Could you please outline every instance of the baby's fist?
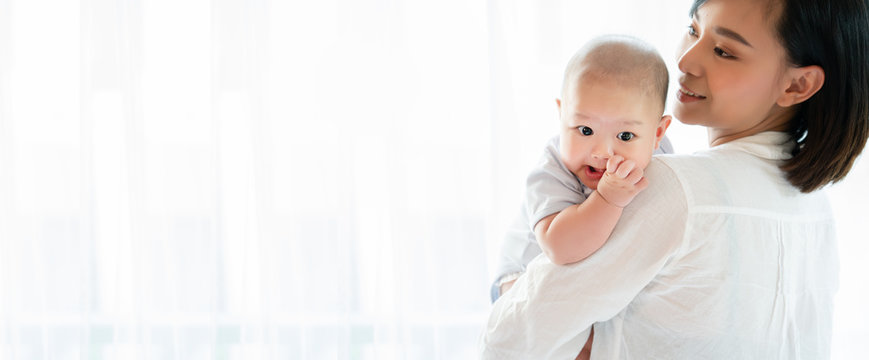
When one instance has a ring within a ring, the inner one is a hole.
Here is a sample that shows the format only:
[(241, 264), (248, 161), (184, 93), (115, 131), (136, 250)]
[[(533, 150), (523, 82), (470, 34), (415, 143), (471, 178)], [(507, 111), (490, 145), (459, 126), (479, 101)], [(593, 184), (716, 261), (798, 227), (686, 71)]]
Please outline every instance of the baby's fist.
[(608, 160), (606, 172), (598, 185), (598, 191), (603, 198), (609, 203), (615, 206), (624, 207), (641, 191), (646, 188), (648, 184), (647, 180), (643, 177), (644, 171), (632, 160), (627, 160), (620, 156), (616, 155)]

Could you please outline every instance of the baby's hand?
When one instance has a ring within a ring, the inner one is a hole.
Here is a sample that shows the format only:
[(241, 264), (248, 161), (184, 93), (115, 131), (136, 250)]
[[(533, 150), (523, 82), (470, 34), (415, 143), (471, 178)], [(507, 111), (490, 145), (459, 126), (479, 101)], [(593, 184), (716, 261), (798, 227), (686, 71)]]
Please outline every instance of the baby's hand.
[(633, 160), (625, 160), (622, 156), (616, 155), (608, 160), (605, 174), (603, 176), (598, 185), (597, 190), (602, 197), (610, 204), (620, 207), (624, 207), (629, 204), (636, 195), (648, 186), (648, 182), (644, 177), (644, 172)]

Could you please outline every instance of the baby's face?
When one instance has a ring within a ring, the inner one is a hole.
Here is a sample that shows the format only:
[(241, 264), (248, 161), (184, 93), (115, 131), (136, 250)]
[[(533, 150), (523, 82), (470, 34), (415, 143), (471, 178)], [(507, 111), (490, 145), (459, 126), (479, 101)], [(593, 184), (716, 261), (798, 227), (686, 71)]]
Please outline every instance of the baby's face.
[(638, 89), (618, 85), (614, 82), (603, 80), (590, 80), (586, 79), (572, 86), (559, 105), (561, 120), (560, 150), (564, 164), (573, 173), (588, 187), (595, 189), (605, 170), (608, 159), (615, 154), (636, 162), (643, 170), (650, 162), (652, 154), (666, 130), (666, 125), (661, 121), (662, 115), (661, 100)]

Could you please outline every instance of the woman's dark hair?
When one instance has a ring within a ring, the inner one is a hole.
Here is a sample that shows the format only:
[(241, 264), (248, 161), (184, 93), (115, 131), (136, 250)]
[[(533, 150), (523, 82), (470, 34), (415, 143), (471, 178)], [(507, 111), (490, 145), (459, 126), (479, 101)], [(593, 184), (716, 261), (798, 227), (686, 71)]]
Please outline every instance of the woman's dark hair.
[[(863, 149), (869, 136), (869, 4), (869, 0), (771, 0), (774, 6), (776, 2), (781, 5), (779, 20), (775, 24), (777, 37), (787, 52), (788, 60), (794, 67), (817, 65), (824, 69), (825, 78), (823, 86), (815, 95), (798, 106), (795, 116), (791, 119), (789, 132), (797, 144), (793, 151), (793, 157), (781, 165), (788, 181), (803, 192), (807, 193), (844, 178)], [(690, 11), (691, 17), (706, 0), (695, 0)]]

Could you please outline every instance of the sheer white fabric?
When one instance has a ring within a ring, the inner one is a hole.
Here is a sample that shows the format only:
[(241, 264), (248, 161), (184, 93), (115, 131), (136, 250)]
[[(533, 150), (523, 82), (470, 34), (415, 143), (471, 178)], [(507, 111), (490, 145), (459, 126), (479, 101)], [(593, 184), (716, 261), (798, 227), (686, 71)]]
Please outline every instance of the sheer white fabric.
[[(546, 139), (555, 133), (554, 106), (563, 64), (578, 46), (600, 32), (632, 33), (653, 42), (669, 60), (687, 17), (687, 0), (663, 4), (639, 1), (453, 1), (101, 0), (0, 0), (0, 359), (316, 359), (467, 358), (475, 356), (477, 338), (489, 309), (488, 288), (501, 236), (518, 207), (525, 175)], [(865, 304), (869, 290), (854, 274), (866, 273), (858, 254), (866, 253), (860, 215), (867, 213), (865, 203), (849, 202), (835, 213), (852, 231), (853, 258), (842, 257), (842, 291), (851, 307), (839, 346), (855, 349), (867, 335)], [(676, 126), (670, 133), (678, 152), (698, 148), (705, 142), (702, 130)], [(855, 176), (842, 186), (843, 199), (868, 194)]]
[(645, 172), (650, 184), (626, 209), (607, 243), (584, 261), (566, 266), (555, 266), (543, 255), (537, 257), (509, 291), (495, 303), (484, 337), (484, 359), (562, 359), (575, 357), (586, 342), (592, 324), (595, 331), (592, 358), (611, 359), (821, 359), (830, 357), (833, 297), (838, 288), (838, 253), (832, 213), (824, 191), (802, 194), (783, 179), (777, 161), (791, 156), (785, 133), (765, 132), (728, 143), (692, 156), (662, 156), (655, 158)]
[[(2, 236), (0, 252), (0, 359), (185, 359), (464, 358), (472, 354), (480, 324), (488, 308), (486, 246), (490, 180), (485, 17), (487, 4), (456, 1), (429, 5), (388, 2), (180, 1), (6, 1), (0, 14), (2, 61)], [(454, 13), (462, 14), (442, 30), (440, 22)]]

